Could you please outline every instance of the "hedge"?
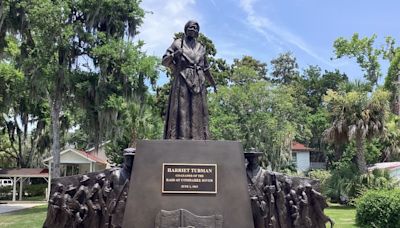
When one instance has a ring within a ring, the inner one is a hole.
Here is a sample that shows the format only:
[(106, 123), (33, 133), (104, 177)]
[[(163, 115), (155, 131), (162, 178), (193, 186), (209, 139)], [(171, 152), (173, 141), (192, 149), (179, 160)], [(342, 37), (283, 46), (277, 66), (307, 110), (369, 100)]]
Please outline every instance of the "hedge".
[(13, 187), (11, 186), (0, 186), (0, 200), (10, 200), (12, 196), (11, 192), (12, 192)]
[(395, 189), (393, 190), (374, 190), (368, 191), (361, 197), (356, 201), (356, 223), (362, 227), (396, 228), (400, 227), (400, 189)]
[(45, 195), (45, 191), (48, 186), (47, 184), (33, 184), (31, 185), (24, 185), (24, 192), (29, 196), (43, 196)]
[[(34, 184), (30, 185), (27, 184), (23, 186), (24, 195), (27, 196), (45, 196), (46, 192), (45, 191), (48, 186), (47, 184)], [(12, 196), (12, 194), (13, 186), (3, 186), (1, 187), (0, 188), (0, 200), (10, 200)], [(19, 193), (19, 186), (17, 189), (17, 196)]]

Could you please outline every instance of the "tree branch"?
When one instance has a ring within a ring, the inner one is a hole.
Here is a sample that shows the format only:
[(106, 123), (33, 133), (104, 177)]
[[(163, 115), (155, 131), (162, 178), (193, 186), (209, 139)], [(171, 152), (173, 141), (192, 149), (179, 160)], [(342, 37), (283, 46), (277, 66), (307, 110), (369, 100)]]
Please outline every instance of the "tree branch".
[(5, 149), (1, 148), (0, 151), (3, 152), (16, 159), (18, 159), (18, 157), (10, 151), (9, 151)]

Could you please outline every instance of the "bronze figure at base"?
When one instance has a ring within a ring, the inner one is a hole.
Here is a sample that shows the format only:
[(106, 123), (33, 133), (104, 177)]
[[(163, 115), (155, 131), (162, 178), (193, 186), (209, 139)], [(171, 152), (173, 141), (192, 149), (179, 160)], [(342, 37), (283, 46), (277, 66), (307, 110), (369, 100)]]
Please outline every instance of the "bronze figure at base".
[(324, 209), (328, 207), (325, 198), (318, 192), (307, 182), (301, 183), (297, 186), (293, 185), (292, 177), (277, 173), (268, 171), (259, 166), (259, 158), (263, 153), (253, 150), (245, 153), (245, 157), (248, 162), (246, 169), (248, 179), (249, 191), (251, 202), (254, 225), (255, 228), (284, 228), (288, 227), (299, 228), (325, 228), (328, 221), (333, 228), (334, 223), (329, 217), (324, 214)]
[[(49, 200), (48, 213), (43, 228), (118, 228), (122, 227), (123, 217), (128, 193), (129, 183), (133, 166), (135, 152), (135, 148), (128, 148), (124, 150), (124, 162), (121, 168), (114, 168), (98, 173), (90, 173), (86, 175), (65, 177), (57, 179), (53, 185), (55, 186), (54, 192)], [(64, 186), (69, 183), (75, 183), (70, 185), (64, 190)]]

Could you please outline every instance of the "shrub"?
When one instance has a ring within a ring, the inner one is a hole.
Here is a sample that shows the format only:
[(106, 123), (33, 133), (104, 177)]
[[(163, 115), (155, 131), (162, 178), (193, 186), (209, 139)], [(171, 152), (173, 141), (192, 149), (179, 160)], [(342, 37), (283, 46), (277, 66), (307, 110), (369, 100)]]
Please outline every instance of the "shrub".
[(0, 200), (7, 200), (11, 199), (12, 195), (12, 191), (13, 187), (11, 186), (0, 186)]
[(25, 185), (24, 188), (24, 192), (29, 196), (44, 196), (45, 194), (45, 189), (49, 186), (46, 184), (36, 184), (32, 185)]
[(359, 174), (355, 165), (351, 164), (347, 164), (337, 168), (337, 169), (331, 171), (331, 176), (327, 179), (323, 188), (323, 194), (330, 198), (332, 202), (347, 203), (360, 194), (358, 190)]
[(330, 171), (324, 170), (311, 170), (305, 175), (309, 178), (319, 180), (320, 184), (320, 192), (326, 197), (328, 197), (327, 192), (328, 187), (327, 184), (328, 180), (330, 179), (332, 175)]
[(368, 191), (361, 197), (356, 201), (356, 223), (362, 227), (372, 227), (389, 228), (393, 228), (400, 227), (400, 189), (396, 189), (394, 190), (372, 190)]
[(354, 200), (365, 192), (369, 190), (389, 189), (393, 189), (398, 186), (399, 186), (399, 182), (394, 178), (390, 177), (389, 172), (385, 170), (376, 169), (365, 174), (361, 175), (358, 171), (357, 167), (353, 164), (349, 164), (344, 163), (339, 166), (335, 169), (331, 171), (331, 176), (327, 178), (324, 184), (322, 184), (322, 191), (324, 195), (330, 198), (332, 202), (338, 202), (343, 204), (354, 203)]
[(370, 171), (366, 174), (360, 176), (359, 180), (359, 184), (361, 187), (361, 191), (369, 190), (374, 189), (376, 190), (393, 189), (399, 186), (399, 182), (396, 178), (392, 178), (387, 170), (383, 169), (375, 169), (371, 171)]
[(324, 185), (329, 178), (331, 177), (331, 173), (329, 171), (325, 170), (312, 170), (307, 173), (307, 177), (308, 177), (312, 179), (316, 179), (320, 181), (321, 185), (321, 186), (325, 186)]
[(13, 187), (11, 186), (0, 186), (0, 193), (8, 193), (12, 191)]
[(298, 173), (295, 164), (294, 164), (290, 162), (290, 163), (281, 166), (279, 172), (290, 176), (300, 176), (304, 177), (304, 174), (302, 172)]

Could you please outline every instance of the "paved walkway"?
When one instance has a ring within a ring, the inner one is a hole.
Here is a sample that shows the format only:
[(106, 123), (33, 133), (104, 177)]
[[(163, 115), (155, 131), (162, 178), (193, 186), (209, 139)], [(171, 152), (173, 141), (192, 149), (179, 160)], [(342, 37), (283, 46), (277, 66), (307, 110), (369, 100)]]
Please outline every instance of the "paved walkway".
[(23, 209), (31, 208), (37, 206), (44, 205), (47, 203), (43, 202), (27, 203), (21, 202), (17, 202), (19, 203), (14, 203), (0, 204), (0, 214), (6, 213)]

